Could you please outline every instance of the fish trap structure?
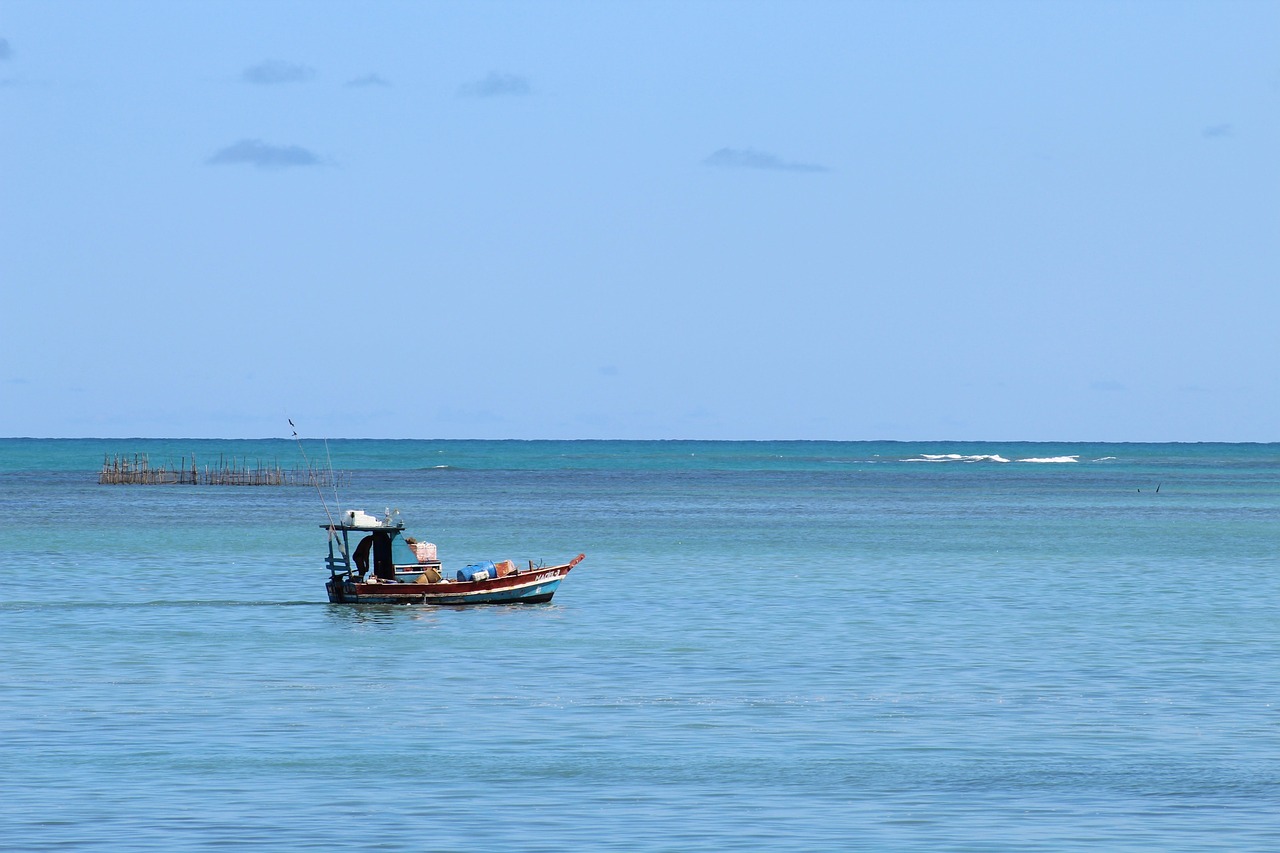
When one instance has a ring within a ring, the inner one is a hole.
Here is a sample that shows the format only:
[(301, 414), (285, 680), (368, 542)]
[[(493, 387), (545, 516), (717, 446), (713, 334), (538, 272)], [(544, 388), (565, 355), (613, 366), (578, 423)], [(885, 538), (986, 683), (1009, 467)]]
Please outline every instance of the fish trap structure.
[(185, 456), (176, 464), (169, 461), (156, 466), (152, 465), (146, 453), (105, 456), (99, 478), (100, 485), (212, 485), (235, 486), (299, 486), (333, 488), (345, 485), (349, 476), (343, 472), (306, 468), (286, 469), (279, 465), (220, 456), (217, 464), (200, 467), (193, 453), (189, 465)]

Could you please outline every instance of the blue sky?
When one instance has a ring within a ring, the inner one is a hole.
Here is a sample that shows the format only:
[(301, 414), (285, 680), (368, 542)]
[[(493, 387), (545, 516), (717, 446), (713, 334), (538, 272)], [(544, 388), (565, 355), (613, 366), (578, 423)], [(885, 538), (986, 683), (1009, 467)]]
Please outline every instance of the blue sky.
[(287, 437), (289, 416), (311, 437), (1131, 440), (1280, 440), (1280, 2), (684, 2), (678, 3), (2, 2), (0, 37), (0, 436)]

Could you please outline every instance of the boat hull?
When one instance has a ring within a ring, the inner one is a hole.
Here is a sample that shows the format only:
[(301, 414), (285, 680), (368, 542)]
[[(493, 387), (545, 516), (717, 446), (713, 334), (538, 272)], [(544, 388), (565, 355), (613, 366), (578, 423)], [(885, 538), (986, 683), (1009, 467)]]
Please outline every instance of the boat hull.
[(549, 602), (563, 579), (576, 564), (577, 560), (568, 564), (523, 571), (502, 577), (478, 581), (438, 582), (434, 583), (366, 582), (334, 575), (326, 584), (329, 601), (333, 603), (456, 605), (489, 604), (532, 604)]

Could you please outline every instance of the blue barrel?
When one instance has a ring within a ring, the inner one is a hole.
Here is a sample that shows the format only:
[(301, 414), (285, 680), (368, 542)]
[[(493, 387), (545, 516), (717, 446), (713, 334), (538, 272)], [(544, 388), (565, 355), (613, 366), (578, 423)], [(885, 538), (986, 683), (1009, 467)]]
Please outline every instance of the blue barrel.
[(496, 577), (496, 571), (493, 561), (486, 561), (468, 566), (457, 571), (457, 581), (472, 581), (476, 572), (487, 571), (490, 578)]

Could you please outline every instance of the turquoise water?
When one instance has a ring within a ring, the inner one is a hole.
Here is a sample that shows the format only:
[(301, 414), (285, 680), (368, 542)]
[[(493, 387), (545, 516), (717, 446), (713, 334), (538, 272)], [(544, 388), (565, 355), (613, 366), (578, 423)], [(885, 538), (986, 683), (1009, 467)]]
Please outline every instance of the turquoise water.
[(152, 460), (229, 456), (300, 466), (299, 448), (291, 443), (136, 440), (0, 440), (0, 572), (9, 591), (0, 608), (0, 837), (9, 849), (728, 850), (1272, 850), (1280, 846), (1280, 571), (1280, 445), (334, 441), (306, 443), (306, 454), (350, 473), (339, 497), (343, 508), (399, 508), (411, 532), (438, 544), (447, 568), (484, 558), (559, 561), (587, 552), (551, 605), (466, 610), (327, 605), (322, 502), (314, 489), (96, 485), (104, 454), (147, 452)]

